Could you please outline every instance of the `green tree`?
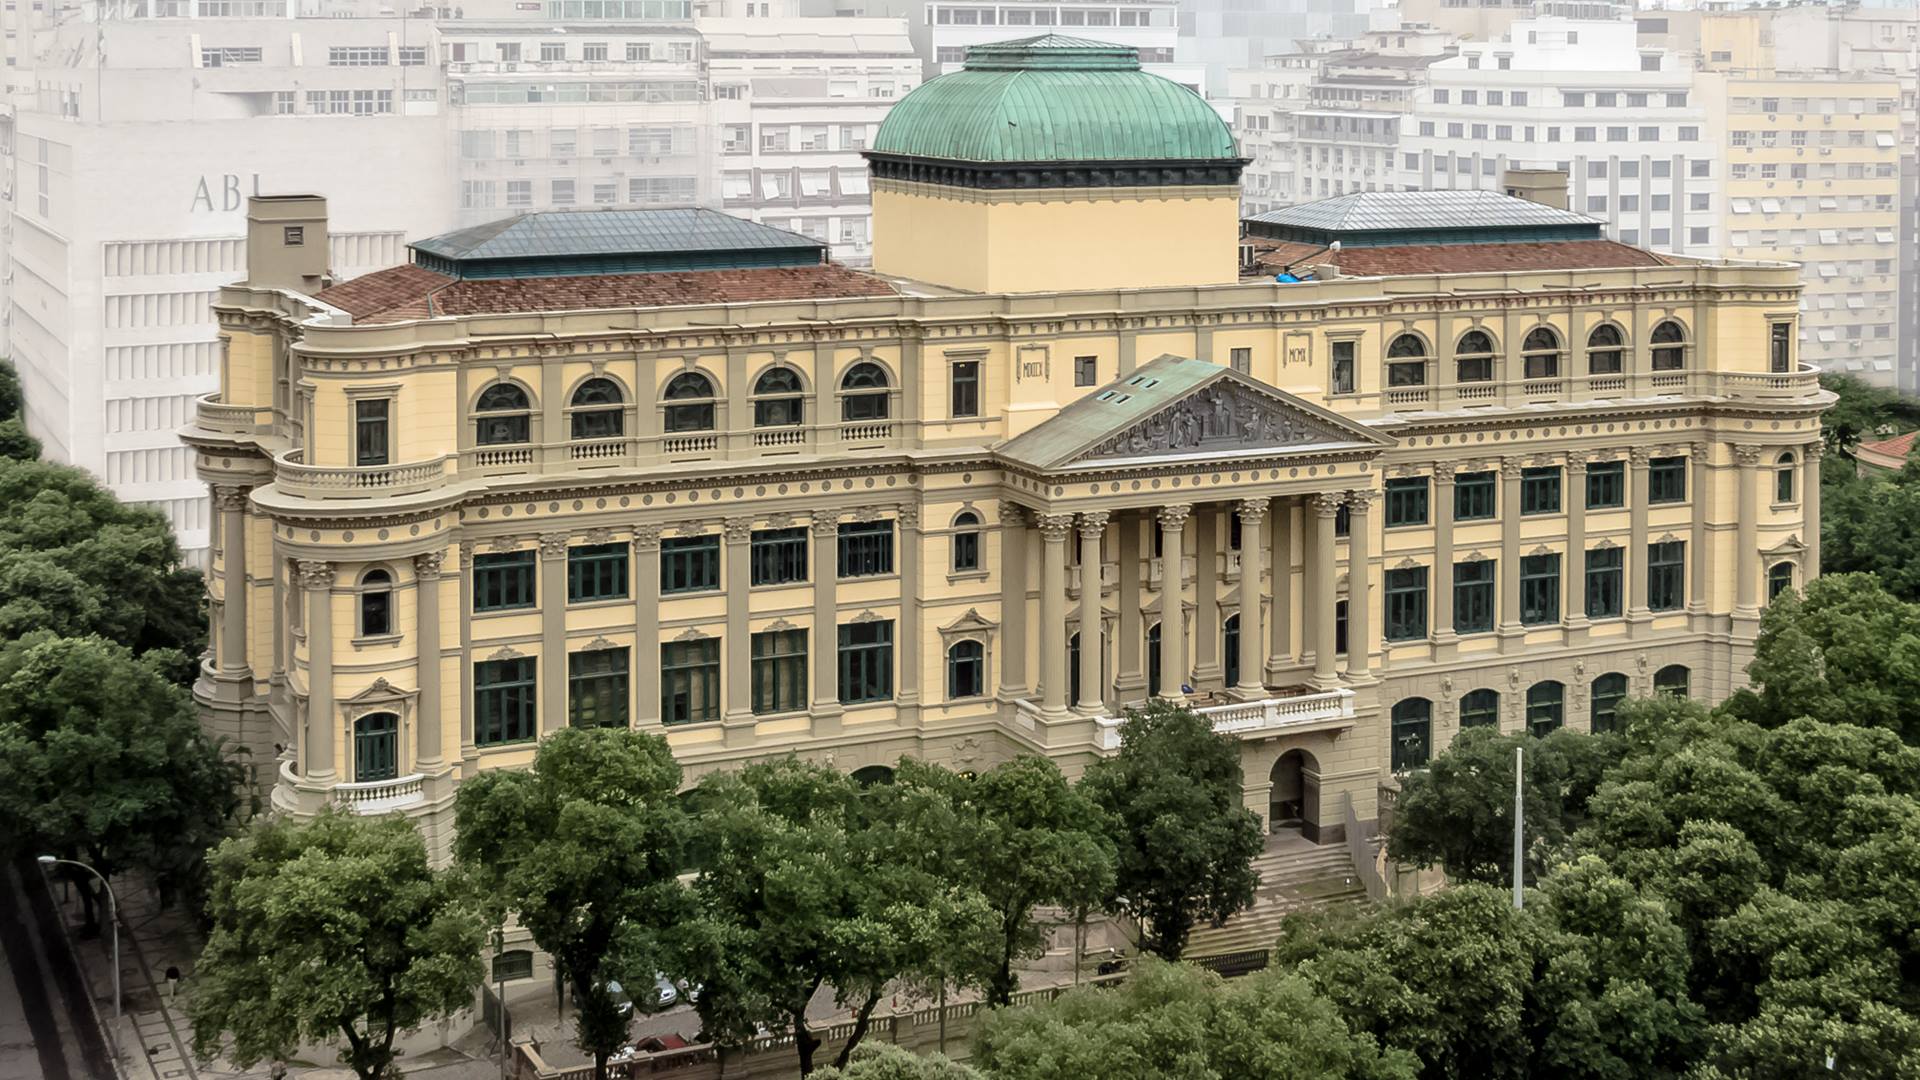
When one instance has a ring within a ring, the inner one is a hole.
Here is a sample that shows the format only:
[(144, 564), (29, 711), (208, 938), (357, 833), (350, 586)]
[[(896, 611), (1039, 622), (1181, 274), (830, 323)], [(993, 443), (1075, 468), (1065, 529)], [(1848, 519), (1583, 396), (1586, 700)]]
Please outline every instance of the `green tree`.
[(1259, 878), (1250, 865), (1263, 846), (1258, 817), (1244, 807), (1238, 745), (1231, 738), (1214, 733), (1208, 721), (1190, 709), (1156, 700), (1142, 710), (1130, 710), (1122, 725), (1120, 750), (1090, 767), (1082, 785), (1092, 803), (1104, 812), (1117, 857), (1111, 909), (1141, 921), (1145, 935), (1142, 947), (1168, 960), (1178, 960), (1193, 926), (1202, 919), (1219, 922), (1251, 904)]
[(1616, 750), (1611, 736), (1593, 736), (1562, 729), (1540, 738), (1524, 733), (1503, 736), (1495, 728), (1467, 728), (1422, 771), (1410, 775), (1404, 783), (1388, 842), (1390, 858), (1421, 867), (1439, 865), (1456, 881), (1511, 882), (1512, 870), (1514, 751), (1522, 748), (1527, 878), (1533, 881), (1585, 816), (1587, 803)]
[(1050, 1003), (992, 1013), (981, 1023), (972, 1061), (995, 1080), (1081, 1080), (1092, 1077), (1159, 1077), (1198, 1080), (1407, 1080), (1416, 1075), (1412, 1054), (1382, 1050), (1371, 1037), (1351, 1031), (1336, 1009), (1299, 977), (1270, 971), (1228, 983), (1202, 969), (1144, 959), (1119, 986), (1073, 990)]
[(1052, 760), (1024, 754), (975, 777), (963, 777), (937, 766), (902, 760), (896, 778), (896, 789), (924, 787), (940, 790), (958, 811), (945, 843), (932, 836), (924, 846), (952, 865), (953, 871), (983, 893), (998, 924), (988, 996), (990, 1004), (1005, 1005), (1018, 985), (1012, 968), (1017, 960), (1041, 955), (1045, 946), (1044, 928), (1033, 916), (1037, 905), (1053, 905), (1073, 909), (1082, 898), (1104, 896), (1112, 889), (1115, 855), (1097, 811), (1066, 780)]
[(688, 824), (676, 796), (682, 774), (664, 738), (629, 730), (564, 728), (541, 740), (532, 771), (491, 770), (461, 786), (456, 799), (456, 858), (478, 889), (483, 910), (496, 925), (511, 913), (553, 961), (577, 1003), (576, 1036), (582, 1050), (593, 1057), (596, 1080), (604, 1080), (607, 1058), (625, 1042), (628, 1023), (608, 985), (615, 981), (631, 987), (652, 987), (657, 973), (671, 969), (672, 930), (688, 911), (688, 895), (677, 879), (684, 866)]
[(915, 841), (940, 832), (926, 820), (949, 812), (936, 790), (923, 786), (866, 790), (836, 770), (789, 758), (704, 777), (701, 786), (701, 847), (710, 854), (693, 885), (700, 913), (687, 930), (689, 973), (703, 984), (698, 1006), (707, 1036), (727, 1045), (744, 1041), (761, 1021), (793, 1031), (802, 1075), (812, 1074), (820, 1038), (807, 1021), (807, 1008), (825, 988), (854, 1013), (855, 1026), (835, 1065), (844, 1065), (864, 1037), (873, 1011), (894, 983), (927, 988), (984, 963), (980, 943), (992, 941), (992, 914), (977, 890), (957, 881), (951, 864), (935, 872), (941, 853)]
[[(191, 698), (163, 674), (175, 657), (159, 651), (135, 658), (125, 647), (97, 638), (59, 638), (41, 630), (0, 648), (0, 824), (12, 854), (52, 853), (84, 860), (109, 877), (136, 866), (152, 872), (167, 895), (192, 887), (204, 851), (226, 835), (233, 815), (240, 809), (243, 769), (201, 731)], [(84, 888), (90, 928), (96, 928), (92, 888)]]
[(9, 359), (0, 357), (0, 421), (10, 420), (20, 416), (25, 405), (16, 365)]
[(982, 1074), (941, 1054), (921, 1055), (888, 1043), (864, 1044), (851, 1054), (844, 1067), (824, 1067), (813, 1074), (819, 1080), (988, 1080)]
[(216, 1056), (230, 1032), (229, 1056), (242, 1069), (264, 1059), (288, 1059), (301, 1044), (346, 1039), (339, 1060), (364, 1080), (397, 1077), (395, 1036), (469, 1007), (482, 978), (483, 924), (447, 874), (430, 869), (424, 844), (410, 823), (399, 816), (364, 818), (329, 809), (304, 824), (281, 818), (264, 822), (221, 845), (213, 854), (212, 931), (195, 971), (189, 1007), (196, 1054), (204, 1061)]
[(28, 432), (22, 418), (15, 416), (0, 420), (0, 458), (28, 460), (38, 459), (42, 452), (42, 444)]
[(1726, 706), (1732, 715), (1775, 728), (1803, 715), (1832, 723), (1884, 728), (1911, 742), (1920, 741), (1920, 606), (1894, 596), (1875, 575), (1834, 573), (1811, 582), (1804, 593), (1779, 596), (1763, 615), (1749, 674), (1759, 689), (1737, 693)]

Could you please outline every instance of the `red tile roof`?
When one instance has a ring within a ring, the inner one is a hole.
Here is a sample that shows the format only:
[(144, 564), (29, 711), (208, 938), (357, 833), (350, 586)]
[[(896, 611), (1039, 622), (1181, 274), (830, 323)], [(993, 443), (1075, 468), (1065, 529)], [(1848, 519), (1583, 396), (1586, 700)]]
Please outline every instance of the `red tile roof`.
[(883, 280), (833, 263), (814, 266), (680, 272), (457, 280), (410, 264), (386, 269), (322, 291), (316, 299), (349, 312), (359, 323), (388, 322), (434, 317), (502, 313), (821, 299), (894, 295), (895, 289)]
[(1920, 436), (1920, 431), (1915, 431), (1884, 440), (1872, 442), (1862, 442), (1856, 445), (1856, 453), (1865, 452), (1903, 461), (1907, 458), (1912, 448), (1916, 436)]
[(1666, 261), (1653, 252), (1607, 240), (1435, 245), (1407, 245), (1345, 248), (1337, 253), (1316, 245), (1275, 241), (1255, 242), (1263, 249), (1256, 258), (1261, 268), (1277, 272), (1290, 265), (1297, 274), (1314, 265), (1335, 265), (1345, 275), (1360, 276), (1548, 270), (1574, 270), (1666, 265)]

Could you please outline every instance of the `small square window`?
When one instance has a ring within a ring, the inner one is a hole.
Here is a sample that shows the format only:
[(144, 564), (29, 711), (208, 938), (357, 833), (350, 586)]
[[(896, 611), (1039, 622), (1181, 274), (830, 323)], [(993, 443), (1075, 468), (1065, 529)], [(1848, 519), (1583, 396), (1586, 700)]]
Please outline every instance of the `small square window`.
[(1074, 361), (1074, 386), (1079, 387), (1084, 387), (1096, 385), (1097, 377), (1097, 358), (1093, 356), (1075, 356)]
[(1522, 475), (1521, 500), (1521, 511), (1523, 515), (1558, 513), (1560, 508), (1561, 469), (1555, 466), (1525, 468)]

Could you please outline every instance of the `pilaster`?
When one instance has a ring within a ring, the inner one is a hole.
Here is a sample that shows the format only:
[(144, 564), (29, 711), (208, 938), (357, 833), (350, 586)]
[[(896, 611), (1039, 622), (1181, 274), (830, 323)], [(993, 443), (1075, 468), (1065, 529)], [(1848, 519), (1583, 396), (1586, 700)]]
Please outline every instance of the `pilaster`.
[(568, 535), (556, 532), (539, 536), (540, 583), (539, 594), (542, 635), (542, 650), (540, 689), (540, 730), (544, 735), (567, 725), (567, 661), (565, 623), (566, 619)]

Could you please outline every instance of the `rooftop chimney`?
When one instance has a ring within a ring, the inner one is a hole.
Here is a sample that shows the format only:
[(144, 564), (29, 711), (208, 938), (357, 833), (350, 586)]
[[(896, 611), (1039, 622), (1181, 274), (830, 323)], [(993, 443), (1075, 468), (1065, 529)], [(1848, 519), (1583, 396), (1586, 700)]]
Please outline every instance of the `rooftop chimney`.
[(317, 195), (257, 195), (249, 198), (247, 217), (247, 283), (255, 287), (284, 289), (309, 294), (322, 290), (328, 283), (329, 244), (325, 198)]
[(1549, 169), (1510, 169), (1503, 174), (1503, 187), (1507, 195), (1563, 210), (1569, 210), (1569, 177), (1566, 172)]

